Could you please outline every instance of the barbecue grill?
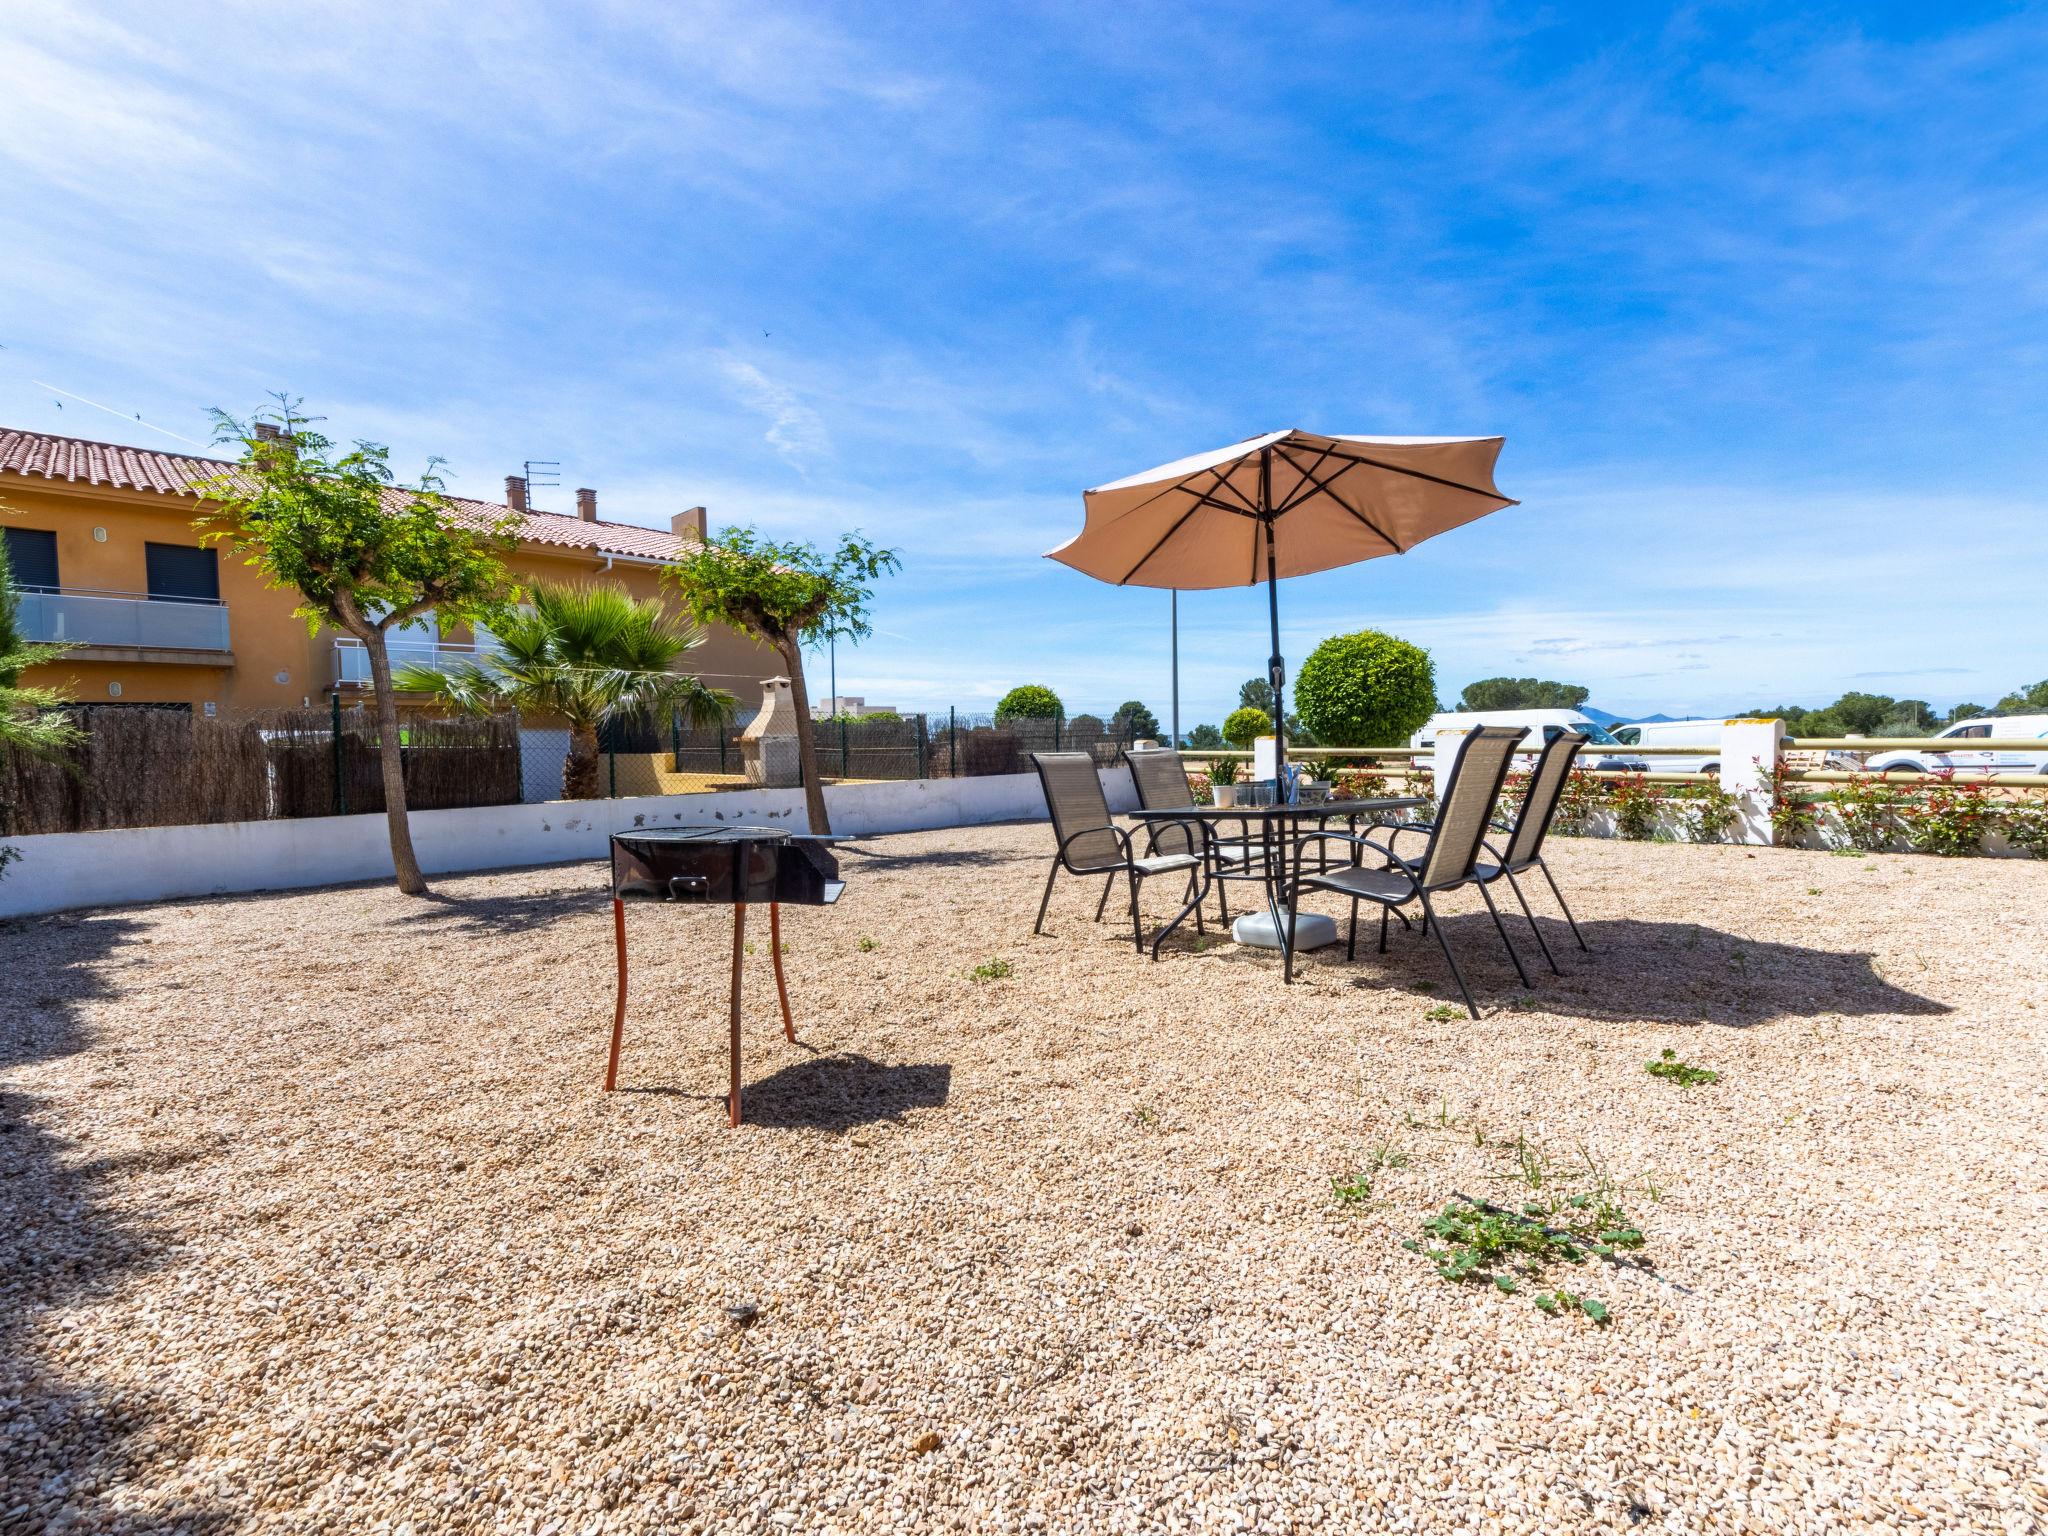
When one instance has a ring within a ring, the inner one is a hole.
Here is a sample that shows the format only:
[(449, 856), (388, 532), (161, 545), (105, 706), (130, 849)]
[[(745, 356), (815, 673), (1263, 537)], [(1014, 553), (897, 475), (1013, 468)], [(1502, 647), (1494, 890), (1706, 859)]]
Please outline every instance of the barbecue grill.
[(742, 1117), (740, 1031), (745, 919), (748, 905), (765, 902), (769, 909), (771, 955), (786, 1038), (795, 1039), (782, 963), (779, 920), (780, 904), (831, 905), (845, 889), (828, 839), (769, 828), (723, 827), (651, 829), (613, 835), (611, 842), (612, 883), (617, 963), (616, 1011), (605, 1084), (606, 1092), (616, 1088), (625, 1017), (628, 971), (625, 923), (626, 903), (643, 901), (728, 905), (734, 908), (729, 1009), (731, 1068), (728, 1108), (730, 1125), (739, 1126)]

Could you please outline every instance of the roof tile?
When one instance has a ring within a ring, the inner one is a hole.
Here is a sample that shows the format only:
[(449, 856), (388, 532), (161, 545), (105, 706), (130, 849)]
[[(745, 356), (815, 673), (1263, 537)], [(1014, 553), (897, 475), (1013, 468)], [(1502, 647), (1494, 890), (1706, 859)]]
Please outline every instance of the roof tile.
[[(176, 495), (188, 494), (193, 483), (215, 477), (233, 466), (227, 461), (0, 427), (0, 473)], [(512, 514), (505, 504), (453, 496), (449, 500), (458, 518), (480, 528), (509, 515), (517, 516), (521, 543), (653, 559), (670, 559), (680, 551), (683, 542), (674, 533), (631, 524), (584, 521), (578, 517), (540, 512)]]

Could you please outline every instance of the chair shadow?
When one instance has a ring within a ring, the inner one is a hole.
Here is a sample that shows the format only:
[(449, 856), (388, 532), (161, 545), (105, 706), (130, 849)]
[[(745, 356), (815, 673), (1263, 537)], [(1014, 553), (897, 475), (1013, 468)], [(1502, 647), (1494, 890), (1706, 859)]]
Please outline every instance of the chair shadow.
[(840, 1132), (861, 1125), (885, 1121), (897, 1122), (913, 1110), (943, 1106), (949, 1097), (952, 1069), (947, 1063), (883, 1064), (853, 1052), (818, 1057), (783, 1068), (764, 1079), (743, 1085), (745, 1122), (770, 1127)]
[[(1538, 913), (1536, 920), (1562, 975), (1552, 975), (1520, 910), (1507, 919), (1507, 932), (1531, 977), (1523, 986), (1485, 910), (1444, 914), (1444, 932), (1482, 1015), (1521, 1011), (1607, 1022), (1663, 1022), (1744, 1028), (1823, 1013), (1934, 1019), (1956, 1009), (1886, 979), (1872, 954), (1733, 935), (1701, 922), (1651, 922), (1637, 918), (1594, 918), (1578, 925), (1592, 951), (1581, 950), (1565, 920)], [(1378, 953), (1378, 914), (1360, 908), (1356, 962), (1342, 957), (1349, 911), (1337, 911), (1337, 942), (1294, 956), (1294, 978), (1315, 972), (1363, 987), (1409, 989), (1462, 1008), (1462, 997), (1434, 935), (1390, 929), (1385, 954)], [(1279, 952), (1224, 940), (1197, 956), (1205, 962), (1281, 969)], [(1167, 939), (1168, 954), (1196, 949), (1191, 933)]]
[[(64, 1311), (103, 1299), (131, 1275), (164, 1263), (169, 1244), (148, 1216), (121, 1214), (108, 1196), (130, 1169), (161, 1170), (200, 1154), (190, 1147), (158, 1144), (139, 1154), (79, 1158), (80, 1144), (51, 1129), (41, 1098), (32, 1092), (0, 1088), (0, 1398), (9, 1400), (8, 1450), (0, 1458), (0, 1526), (17, 1501), (26, 1502), (34, 1528), (182, 1529), (196, 1533), (222, 1532), (240, 1523), (239, 1514), (220, 1506), (142, 1507), (118, 1503), (123, 1488), (141, 1489), (157, 1421), (179, 1416), (168, 1395), (138, 1385), (108, 1390), (73, 1376), (73, 1362), (46, 1356), (43, 1343)], [(0, 1070), (61, 1059), (96, 1045), (83, 1016), (84, 1005), (117, 997), (121, 983), (107, 973), (135, 964), (140, 923), (118, 915), (60, 916), (0, 924), (7, 985), (0, 987)]]
[[(1617, 919), (1585, 919), (1579, 924), (1592, 953), (1581, 950), (1564, 920), (1537, 914), (1542, 934), (1563, 975), (1553, 975), (1521, 913), (1507, 919), (1508, 932), (1533, 983), (1523, 987), (1485, 911), (1446, 915), (1445, 933), (1483, 1014), (1525, 999), (1530, 1011), (1597, 1021), (1707, 1024), (1740, 1028), (1826, 1013), (1931, 1017), (1953, 1013), (1953, 1006), (1908, 990), (1883, 977), (1869, 952), (1828, 949), (1729, 933), (1704, 923)], [(1433, 982), (1432, 995), (1455, 1005), (1462, 1000), (1433, 935), (1391, 929), (1387, 955), (1377, 953), (1377, 919), (1361, 911), (1356, 962), (1344, 960), (1343, 937), (1348, 914), (1339, 917), (1339, 943), (1310, 953), (1313, 965), (1360, 972), (1358, 984), (1414, 987), (1418, 980)], [(1256, 957), (1277, 964), (1277, 953), (1260, 949)]]

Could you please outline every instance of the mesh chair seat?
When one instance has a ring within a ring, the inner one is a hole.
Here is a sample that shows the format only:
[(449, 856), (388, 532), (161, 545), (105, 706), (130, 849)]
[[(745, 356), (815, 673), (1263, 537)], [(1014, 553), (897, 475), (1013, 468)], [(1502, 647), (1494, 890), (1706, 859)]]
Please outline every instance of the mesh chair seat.
[(1358, 866), (1347, 866), (1305, 877), (1301, 884), (1331, 891), (1344, 896), (1399, 903), (1412, 898), (1416, 890), (1414, 880), (1407, 874), (1391, 870), (1376, 870)]
[(1202, 861), (1198, 856), (1189, 854), (1172, 854), (1137, 858), (1131, 861), (1134, 867), (1147, 874), (1155, 874), (1200, 868)]

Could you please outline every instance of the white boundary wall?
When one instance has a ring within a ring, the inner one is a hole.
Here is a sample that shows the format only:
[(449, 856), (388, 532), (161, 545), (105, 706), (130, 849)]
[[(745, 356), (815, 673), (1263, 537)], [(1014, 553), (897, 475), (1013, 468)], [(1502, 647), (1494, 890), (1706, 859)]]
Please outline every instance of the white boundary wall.
[[(385, 815), (379, 814), (23, 836), (9, 840), (22, 854), (0, 880), (0, 918), (199, 895), (310, 887), (393, 876)], [(409, 823), (422, 868), (430, 875), (605, 858), (612, 833), (650, 826), (753, 824), (805, 829), (802, 790), (780, 789), (546, 803), (413, 812)], [(834, 833), (853, 837), (1047, 817), (1036, 773), (971, 778), (911, 780), (827, 787), (825, 794)], [(1137, 804), (1127, 768), (1100, 770), (1111, 810), (1124, 814)]]

